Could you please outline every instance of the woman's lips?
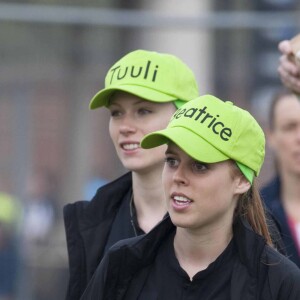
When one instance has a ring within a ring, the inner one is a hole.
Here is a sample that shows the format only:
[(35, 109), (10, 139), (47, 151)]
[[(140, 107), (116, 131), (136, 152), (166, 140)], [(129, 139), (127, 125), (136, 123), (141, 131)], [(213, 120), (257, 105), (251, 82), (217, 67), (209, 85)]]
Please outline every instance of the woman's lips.
[(184, 195), (172, 194), (171, 198), (172, 200), (172, 207), (177, 211), (181, 211), (186, 209), (190, 206), (193, 201)]
[(128, 151), (135, 150), (139, 148), (140, 148), (140, 144), (138, 143), (132, 143), (128, 142), (130, 143), (121, 143), (120, 145), (122, 149)]

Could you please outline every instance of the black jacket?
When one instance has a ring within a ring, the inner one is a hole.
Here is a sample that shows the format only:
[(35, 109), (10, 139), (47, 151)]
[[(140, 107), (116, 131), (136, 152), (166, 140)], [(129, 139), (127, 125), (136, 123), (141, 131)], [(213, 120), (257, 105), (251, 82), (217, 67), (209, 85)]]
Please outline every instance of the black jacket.
[[(64, 207), (64, 218), (69, 261), (69, 282), (67, 291), (66, 300), (76, 300), (80, 298), (87, 285), (103, 256), (111, 226), (118, 210), (125, 196), (132, 188), (132, 178), (131, 173), (128, 173), (112, 182), (98, 189), (96, 194), (91, 201), (79, 201), (73, 204), (69, 204)], [(280, 243), (280, 238), (277, 228), (271, 220), (269, 226), (272, 236), (278, 245)], [(280, 245), (277, 247), (281, 249)]]
[[(266, 245), (265, 240), (260, 236), (254, 233), (247, 222), (244, 220), (238, 220), (234, 227), (234, 235), (239, 258), (234, 266), (231, 284), (231, 295), (230, 300), (300, 300), (300, 271), (295, 264), (272, 248)], [(140, 291), (147, 277), (148, 272), (161, 243), (175, 228), (171, 222), (169, 217), (168, 217), (147, 234), (134, 238), (123, 240), (114, 245), (105, 256), (94, 275), (81, 299), (82, 300), (133, 300), (137, 299)]]
[(132, 180), (131, 173), (127, 173), (116, 180), (98, 189), (96, 194), (91, 201), (79, 201), (73, 204), (69, 204), (64, 207), (64, 218), (69, 260), (69, 268), (70, 276), (66, 299), (74, 300), (79, 299), (83, 292), (102, 258), (110, 228), (119, 207), (124, 197), (132, 187)]
[(261, 194), (263, 200), (265, 204), (274, 217), (277, 219), (280, 224), (281, 230), (282, 239), (285, 246), (285, 249), (288, 257), (300, 268), (300, 257), (297, 250), (295, 242), (292, 237), (292, 234), (289, 227), (287, 217), (284, 209), (282, 205), (281, 196), (281, 183), (279, 177), (276, 177), (262, 189)]

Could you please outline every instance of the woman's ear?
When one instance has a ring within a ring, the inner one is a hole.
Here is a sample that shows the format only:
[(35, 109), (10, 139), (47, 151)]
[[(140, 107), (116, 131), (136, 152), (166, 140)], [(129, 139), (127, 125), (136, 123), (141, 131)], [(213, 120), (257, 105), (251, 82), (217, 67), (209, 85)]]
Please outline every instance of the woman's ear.
[(247, 180), (245, 176), (241, 175), (242, 176), (238, 176), (236, 180), (236, 185), (235, 190), (236, 194), (243, 194), (247, 192), (251, 187), (251, 183)]

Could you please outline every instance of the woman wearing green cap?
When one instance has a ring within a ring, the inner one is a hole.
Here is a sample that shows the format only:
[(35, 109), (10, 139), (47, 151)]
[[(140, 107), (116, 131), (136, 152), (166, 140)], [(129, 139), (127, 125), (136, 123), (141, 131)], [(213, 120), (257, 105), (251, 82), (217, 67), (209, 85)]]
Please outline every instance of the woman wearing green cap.
[[(67, 205), (64, 209), (64, 216), (68, 249), (70, 277), (67, 295), (67, 299), (79, 299), (105, 252), (117, 241), (147, 232), (155, 225), (162, 220), (166, 213), (161, 180), (161, 174), (164, 163), (165, 146), (149, 150), (141, 149), (140, 143), (145, 134), (165, 128), (172, 115), (181, 104), (198, 96), (198, 90), (196, 80), (190, 68), (173, 55), (141, 50), (136, 50), (124, 56), (109, 69), (105, 79), (105, 88), (96, 94), (89, 105), (91, 109), (106, 107), (110, 112), (109, 131), (117, 153), (124, 167), (131, 172), (106, 185), (99, 189), (91, 201), (83, 201)], [(98, 155), (106, 155), (100, 151)]]
[(186, 103), (174, 114), (167, 128), (147, 135), (142, 142), (142, 146), (147, 149), (166, 144), (165, 163), (162, 176), (166, 205), (169, 215), (146, 235), (121, 241), (112, 247), (101, 262), (81, 299), (120, 299), (128, 300), (143, 299), (182, 299), (279, 300), (300, 300), (300, 270), (290, 261), (273, 248), (255, 178), (259, 173), (264, 159), (265, 149), (265, 139), (262, 129), (250, 114), (229, 102), (224, 102), (210, 95), (206, 95)]

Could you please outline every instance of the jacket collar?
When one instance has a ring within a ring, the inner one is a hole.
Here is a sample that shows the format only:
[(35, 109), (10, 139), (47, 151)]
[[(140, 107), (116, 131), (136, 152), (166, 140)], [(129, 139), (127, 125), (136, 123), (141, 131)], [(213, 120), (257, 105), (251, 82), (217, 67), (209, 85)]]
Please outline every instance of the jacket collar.
[(132, 277), (139, 271), (149, 265), (153, 261), (160, 246), (170, 232), (176, 228), (172, 223), (169, 216), (167, 216), (148, 233), (141, 236), (136, 237), (120, 241), (111, 248), (109, 252), (109, 265), (106, 282), (107, 284), (104, 289), (105, 299), (122, 299), (122, 296), (125, 292)]
[(261, 255), (266, 243), (263, 237), (255, 233), (246, 219), (240, 217), (235, 221), (233, 228), (234, 235), (239, 257), (242, 263), (246, 265), (248, 270), (253, 274), (251, 275), (257, 276), (258, 272), (259, 272), (260, 260)]
[[(118, 243), (112, 247), (111, 255), (117, 255), (126, 249), (127, 253), (126, 258), (127, 267), (132, 270), (132, 264), (137, 266), (148, 265), (155, 257), (157, 251), (161, 244), (170, 233), (177, 228), (172, 223), (170, 217), (167, 216), (147, 234), (137, 237), (125, 240)], [(246, 265), (253, 275), (257, 275), (258, 269), (258, 265), (260, 265), (260, 258), (266, 243), (263, 237), (255, 233), (245, 218), (238, 218), (233, 226), (234, 237), (240, 259), (242, 263)], [(125, 266), (124, 269), (128, 269)]]
[[(118, 295), (122, 295), (125, 291), (131, 279), (136, 273), (150, 264), (154, 259), (161, 244), (170, 233), (177, 228), (172, 223), (169, 216), (162, 221), (147, 234), (142, 236), (122, 241), (113, 246), (109, 254), (110, 267), (107, 276), (107, 281), (110, 285), (106, 287), (106, 295), (107, 299), (114, 299), (115, 291), (118, 290)], [(257, 277), (265, 275), (261, 267), (261, 258), (265, 243), (264, 239), (253, 231), (248, 223), (245, 219), (239, 218), (234, 224), (234, 236), (240, 262), (237, 262), (233, 274), (233, 283), (240, 282), (240, 287), (233, 287), (232, 299), (238, 299), (245, 291), (249, 297), (244, 299), (257, 299), (253, 298), (257, 287)]]

